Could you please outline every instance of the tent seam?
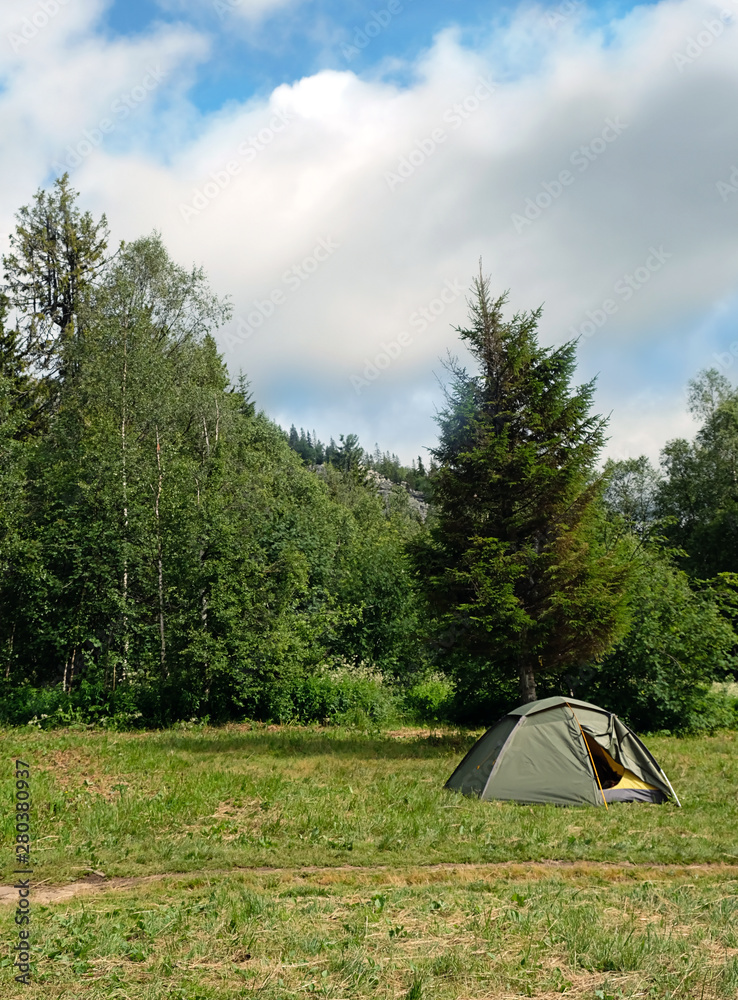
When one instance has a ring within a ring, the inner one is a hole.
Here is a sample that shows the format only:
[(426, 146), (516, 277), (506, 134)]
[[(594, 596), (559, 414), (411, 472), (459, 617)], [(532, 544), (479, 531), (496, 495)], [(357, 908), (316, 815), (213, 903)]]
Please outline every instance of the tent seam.
[(585, 737), (580, 723), (570, 704), (565, 702), (575, 719), (590, 760), (594, 774), (602, 796), (603, 801), (607, 810), (609, 811), (609, 806), (606, 799), (594, 761), (591, 751)]
[(497, 771), (501, 761), (507, 749), (518, 729), (522, 727), (527, 716), (520, 716), (519, 720), (505, 741), (496, 759), (479, 797), (481, 802), (493, 777)]

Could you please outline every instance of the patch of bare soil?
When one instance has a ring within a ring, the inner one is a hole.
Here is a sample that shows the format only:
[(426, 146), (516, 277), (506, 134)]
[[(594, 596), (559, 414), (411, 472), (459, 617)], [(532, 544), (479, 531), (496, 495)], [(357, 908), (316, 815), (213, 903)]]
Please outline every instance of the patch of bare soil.
[(218, 830), (223, 841), (231, 841), (246, 833), (251, 836), (259, 836), (266, 824), (277, 821), (281, 814), (280, 809), (259, 799), (254, 799), (237, 805), (231, 800), (220, 802), (215, 812), (210, 816), (200, 818), (197, 823), (185, 826), (185, 830), (199, 833), (214, 825)]
[(124, 779), (102, 772), (97, 765), (95, 758), (77, 749), (69, 749), (55, 752), (47, 756), (38, 770), (52, 775), (55, 783), (64, 791), (79, 790), (99, 795), (110, 801), (120, 796), (121, 787), (129, 785)]
[[(153, 881), (161, 880), (163, 876), (157, 875), (142, 877), (120, 878), (107, 879), (103, 877), (92, 875), (62, 886), (54, 886), (42, 884), (37, 885), (31, 884), (31, 898), (33, 903), (44, 904), (63, 902), (81, 895), (104, 892), (117, 889), (123, 889)], [(0, 890), (0, 905), (14, 903), (18, 898), (18, 890), (11, 886), (2, 886)]]
[(444, 733), (435, 731), (427, 728), (418, 728), (404, 727), (399, 729), (385, 732), (381, 735), (394, 739), (442, 737)]

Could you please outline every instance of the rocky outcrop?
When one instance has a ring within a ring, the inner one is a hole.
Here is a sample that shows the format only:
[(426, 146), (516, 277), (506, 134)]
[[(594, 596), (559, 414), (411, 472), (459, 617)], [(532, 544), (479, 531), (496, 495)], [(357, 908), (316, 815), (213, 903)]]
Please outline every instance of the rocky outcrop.
[[(376, 470), (370, 469), (366, 471), (365, 482), (376, 490), (384, 502), (386, 512), (389, 513), (391, 506), (391, 495), (406, 494), (409, 510), (425, 523), (430, 507), (423, 494), (410, 488), (407, 482), (395, 483), (380, 474)], [(327, 465), (321, 464), (308, 466), (317, 475), (323, 477), (327, 474)]]
[(386, 511), (390, 510), (390, 499), (392, 492), (401, 489), (406, 493), (409, 508), (424, 523), (428, 515), (429, 505), (420, 492), (411, 489), (405, 481), (396, 484), (380, 474), (375, 470), (369, 469), (366, 475), (366, 481), (375, 487), (384, 501)]

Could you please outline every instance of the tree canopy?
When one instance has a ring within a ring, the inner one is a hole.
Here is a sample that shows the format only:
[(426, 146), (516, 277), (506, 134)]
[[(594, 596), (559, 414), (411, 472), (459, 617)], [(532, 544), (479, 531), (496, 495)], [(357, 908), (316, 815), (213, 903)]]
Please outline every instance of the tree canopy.
[(593, 412), (595, 383), (575, 384), (576, 343), (542, 347), (537, 338), (541, 309), (504, 316), (508, 296), (493, 297), (481, 272), (472, 287), (469, 324), (457, 331), (474, 362), (471, 371), (450, 358), (446, 401), (431, 459), (405, 465), (390, 451), (366, 451), (350, 431), (323, 443), (313, 431), (283, 430), (258, 409), (245, 374), (232, 379), (217, 348), (218, 329), (230, 318), (230, 304), (213, 293), (203, 269), (175, 262), (156, 232), (109, 251), (107, 223), (82, 210), (66, 175), (19, 211), (0, 291), (0, 715), (19, 722), (48, 717), (162, 725), (189, 718), (325, 719), (351, 696), (369, 710), (368, 690), (379, 713), (394, 699), (427, 716), (479, 722), (537, 694), (566, 693), (602, 700), (641, 728), (698, 728), (722, 721), (709, 685), (735, 676), (738, 614), (738, 393), (716, 370), (701, 373), (690, 387), (690, 407), (701, 423), (694, 440), (668, 442), (658, 471), (643, 457), (600, 465), (607, 421)]
[[(237, 711), (265, 712), (293, 677), (327, 662), (371, 662), (392, 672), (406, 664), (417, 602), (406, 565), (404, 540), (418, 522), (400, 511), (388, 518), (377, 495), (354, 476), (361, 451), (354, 435), (340, 438), (329, 479), (318, 477), (303, 465), (277, 426), (255, 409), (244, 382), (233, 385), (212, 336), (229, 314), (229, 306), (212, 294), (203, 271), (174, 264), (157, 233), (122, 246), (112, 260), (104, 258), (104, 224), (79, 211), (65, 178), (49, 194), (39, 192), (31, 209), (21, 209), (11, 255), (5, 259), (9, 306), (21, 335), (3, 332), (4, 360), (0, 380), (0, 559), (2, 564), (0, 654), (7, 684), (59, 685), (64, 693), (87, 690), (87, 701), (133, 706), (158, 722), (202, 713), (224, 718)], [(23, 438), (25, 380), (48, 401), (43, 422)]]
[(671, 545), (683, 551), (682, 565), (691, 576), (706, 579), (723, 572), (738, 573), (738, 392), (715, 369), (704, 371), (690, 383), (689, 403), (692, 414), (702, 421), (694, 441), (676, 439), (668, 442), (662, 453), (663, 480), (656, 495), (656, 510), (664, 525), (664, 532)]

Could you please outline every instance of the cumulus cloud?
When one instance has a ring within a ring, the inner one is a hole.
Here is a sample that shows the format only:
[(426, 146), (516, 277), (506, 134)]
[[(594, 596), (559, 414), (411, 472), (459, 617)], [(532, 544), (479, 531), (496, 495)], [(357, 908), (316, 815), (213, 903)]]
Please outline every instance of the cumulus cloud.
[(150, 134), (149, 152), (155, 151), (161, 127), (151, 127), (156, 111), (181, 99), (178, 83), (190, 76), (192, 67), (207, 56), (208, 41), (186, 26), (158, 27), (136, 39), (102, 37), (99, 24), (105, 5), (97, 0), (45, 0), (34, 6), (13, 0), (2, 8), (0, 33), (7, 48), (1, 65), (3, 89), (0, 93), (0, 130), (4, 138), (0, 160), (0, 231), (8, 232), (14, 210), (29, 199), (35, 189), (66, 169), (74, 171), (105, 144), (110, 148), (122, 147), (128, 150)]
[[(438, 357), (459, 344), (451, 328), (465, 321), (464, 294), (481, 255), (495, 290), (511, 289), (510, 309), (546, 305), (540, 333), (547, 344), (581, 335), (581, 377), (600, 372), (600, 408), (617, 407), (612, 448), (634, 447), (655, 455), (684, 408), (680, 386), (721, 347), (715, 328), (695, 343), (693, 334), (717, 300), (728, 300), (735, 288), (737, 196), (720, 189), (736, 164), (738, 33), (734, 20), (702, 0), (670, 0), (637, 9), (604, 27), (574, 15), (555, 25), (544, 9), (528, 9), (472, 48), (448, 30), (408, 69), (409, 86), (327, 69), (199, 120), (180, 98), (191, 60), (204, 58), (206, 39), (182, 27), (159, 28), (151, 36), (113, 43), (91, 35), (99, 5), (88, 0), (88, 18), (47, 43), (46, 101), (27, 95), (29, 69), (19, 65), (0, 99), (0, 122), (13, 138), (13, 155), (4, 155), (0, 172), (17, 179), (1, 195), (3, 215), (30, 196), (17, 183), (18, 162), (36, 186), (53, 151), (97, 124), (116, 95), (142, 77), (152, 58), (166, 59), (169, 89), (180, 86), (179, 99), (152, 112), (155, 131), (143, 142), (135, 130), (95, 147), (74, 170), (73, 181), (126, 239), (158, 227), (178, 260), (203, 262), (219, 292), (233, 294), (235, 319), (221, 340), (229, 365), (250, 375), (260, 403), (284, 421), (316, 427), (322, 434), (356, 429), (366, 445), (377, 441), (409, 457), (432, 440)], [(84, 85), (103, 64), (110, 73), (102, 90)], [(61, 66), (74, 67), (62, 85)]]

